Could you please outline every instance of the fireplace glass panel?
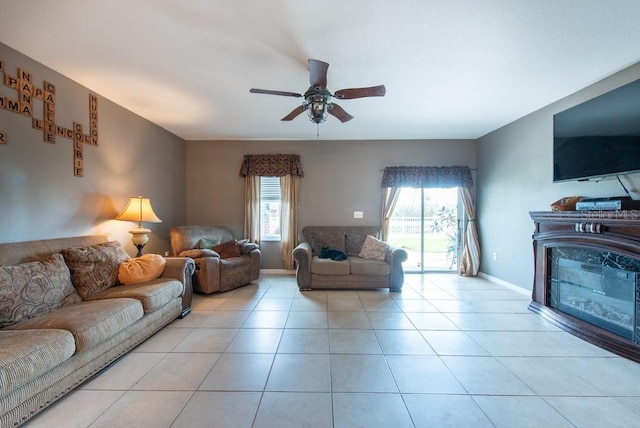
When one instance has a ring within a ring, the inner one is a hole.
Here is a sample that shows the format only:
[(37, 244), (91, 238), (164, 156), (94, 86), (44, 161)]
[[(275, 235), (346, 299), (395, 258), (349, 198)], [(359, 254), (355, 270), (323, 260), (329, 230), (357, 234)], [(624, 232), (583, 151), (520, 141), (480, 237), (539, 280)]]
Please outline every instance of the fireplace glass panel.
[(552, 250), (551, 259), (551, 271), (550, 306), (556, 309), (609, 331), (624, 338), (638, 343), (638, 313), (640, 296), (636, 292), (640, 266), (638, 261), (625, 256), (597, 250), (566, 248), (557, 247)]

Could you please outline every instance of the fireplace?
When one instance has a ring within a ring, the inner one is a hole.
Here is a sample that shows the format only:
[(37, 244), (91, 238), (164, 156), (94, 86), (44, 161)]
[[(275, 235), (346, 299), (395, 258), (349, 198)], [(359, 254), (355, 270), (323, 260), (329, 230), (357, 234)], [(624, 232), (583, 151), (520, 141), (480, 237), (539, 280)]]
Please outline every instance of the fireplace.
[(567, 331), (590, 342), (640, 363), (640, 214), (617, 212), (599, 212), (600, 217), (595, 217), (596, 213), (572, 212), (539, 212), (531, 213), (535, 226), (533, 238), (535, 266), (534, 284), (530, 309)]
[[(608, 265), (611, 253), (592, 250), (578, 250), (566, 247), (556, 247), (551, 250), (550, 291), (550, 307), (587, 322), (635, 343), (640, 343), (637, 327), (638, 323), (638, 314), (636, 308), (640, 309), (637, 301), (639, 296), (636, 292), (639, 273), (626, 269), (637, 268), (636, 264), (631, 258), (615, 255), (616, 262), (623, 261), (622, 265), (615, 263), (616, 268)], [(597, 265), (593, 260), (601, 260)]]

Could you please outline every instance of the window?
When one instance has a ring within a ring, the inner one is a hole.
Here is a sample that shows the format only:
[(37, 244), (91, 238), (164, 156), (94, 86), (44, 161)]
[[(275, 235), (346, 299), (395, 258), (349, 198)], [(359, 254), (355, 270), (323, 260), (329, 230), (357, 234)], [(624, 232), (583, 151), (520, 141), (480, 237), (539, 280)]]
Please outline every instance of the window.
[(262, 176), (260, 180), (260, 239), (267, 241), (279, 241), (281, 238), (280, 222), (281, 216), (281, 202), (280, 177), (266, 177)]

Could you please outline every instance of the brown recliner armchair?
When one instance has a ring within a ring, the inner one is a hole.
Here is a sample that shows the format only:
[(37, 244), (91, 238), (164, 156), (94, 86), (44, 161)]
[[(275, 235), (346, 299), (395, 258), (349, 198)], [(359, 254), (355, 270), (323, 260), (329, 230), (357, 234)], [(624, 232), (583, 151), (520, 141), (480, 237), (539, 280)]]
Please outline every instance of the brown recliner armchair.
[(235, 240), (230, 228), (219, 226), (178, 226), (170, 229), (170, 238), (173, 256), (190, 257), (195, 261), (196, 268), (193, 280), (193, 290), (207, 294), (230, 290), (247, 284), (254, 280), (259, 278), (261, 253), (257, 244)]

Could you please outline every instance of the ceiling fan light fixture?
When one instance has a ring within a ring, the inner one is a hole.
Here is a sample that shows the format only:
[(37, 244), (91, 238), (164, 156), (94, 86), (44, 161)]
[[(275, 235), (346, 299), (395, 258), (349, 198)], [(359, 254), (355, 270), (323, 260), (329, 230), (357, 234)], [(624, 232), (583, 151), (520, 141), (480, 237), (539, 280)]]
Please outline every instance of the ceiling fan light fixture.
[(327, 99), (319, 93), (308, 98), (308, 103), (309, 107), (307, 110), (309, 116), (312, 122), (319, 124), (325, 121), (327, 117)]

